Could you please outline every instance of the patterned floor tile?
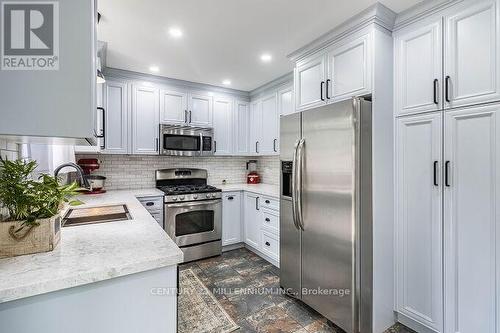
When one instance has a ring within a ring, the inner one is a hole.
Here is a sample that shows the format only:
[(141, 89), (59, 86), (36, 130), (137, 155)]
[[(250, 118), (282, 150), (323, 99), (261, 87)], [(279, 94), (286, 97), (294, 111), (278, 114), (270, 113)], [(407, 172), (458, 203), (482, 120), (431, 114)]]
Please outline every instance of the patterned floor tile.
[(246, 318), (250, 325), (254, 327), (257, 332), (263, 332), (276, 333), (280, 332), (287, 333), (292, 333), (301, 330), (303, 327), (295, 320), (291, 317), (281, 308), (277, 306), (274, 306), (269, 308), (262, 310)]

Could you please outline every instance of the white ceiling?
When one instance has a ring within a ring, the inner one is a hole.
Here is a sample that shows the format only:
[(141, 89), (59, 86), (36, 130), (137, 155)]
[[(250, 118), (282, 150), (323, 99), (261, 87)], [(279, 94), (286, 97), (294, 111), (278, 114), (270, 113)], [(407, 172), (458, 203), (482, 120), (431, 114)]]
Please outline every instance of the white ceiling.
[[(99, 0), (99, 11), (102, 15), (99, 27), (99, 39), (108, 43), (107, 66), (150, 74), (149, 68), (153, 65), (158, 66), (160, 71), (157, 75), (173, 78), (221, 86), (224, 79), (232, 80), (231, 88), (249, 91), (291, 71), (293, 67), (286, 55), (308, 43), (376, 2), (375, 0), (139, 0)], [(421, 1), (419, 0), (382, 0), (379, 1), (397, 13)], [(176, 26), (182, 29), (183, 37), (175, 40), (167, 33), (171, 26)], [(260, 56), (264, 51), (273, 55), (273, 60), (269, 63), (265, 64), (260, 61)]]

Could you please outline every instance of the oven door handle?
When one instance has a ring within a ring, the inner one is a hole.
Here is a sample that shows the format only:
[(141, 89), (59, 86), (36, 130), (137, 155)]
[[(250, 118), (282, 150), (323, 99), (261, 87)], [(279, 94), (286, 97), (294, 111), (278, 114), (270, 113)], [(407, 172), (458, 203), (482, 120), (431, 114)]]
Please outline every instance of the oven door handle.
[(167, 203), (167, 208), (185, 208), (195, 206), (209, 205), (221, 203), (221, 200), (210, 200), (208, 201), (189, 202), (170, 204), (172, 203)]

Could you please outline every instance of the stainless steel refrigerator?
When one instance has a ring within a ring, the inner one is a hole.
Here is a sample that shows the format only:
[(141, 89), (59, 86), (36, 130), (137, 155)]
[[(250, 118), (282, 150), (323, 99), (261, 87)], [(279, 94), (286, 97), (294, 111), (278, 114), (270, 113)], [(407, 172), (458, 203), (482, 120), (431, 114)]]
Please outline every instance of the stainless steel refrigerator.
[(372, 333), (372, 196), (371, 101), (360, 98), (349, 100), (281, 117), (281, 193), (280, 234), (280, 284), (283, 289), (301, 300), (348, 333), (354, 332)]

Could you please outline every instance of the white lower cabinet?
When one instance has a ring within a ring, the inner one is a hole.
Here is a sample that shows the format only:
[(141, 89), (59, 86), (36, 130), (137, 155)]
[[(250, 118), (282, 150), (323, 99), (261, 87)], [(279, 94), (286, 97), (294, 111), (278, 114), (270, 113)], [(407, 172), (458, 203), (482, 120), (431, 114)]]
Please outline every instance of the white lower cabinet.
[(259, 249), (260, 241), (260, 228), (262, 216), (262, 212), (260, 209), (259, 204), (260, 196), (256, 194), (245, 192), (244, 213), (244, 227), (245, 243), (255, 248), (255, 249)]
[(467, 333), (471, 332), (498, 333), (500, 316), (500, 274), (500, 104), (487, 106), (462, 109), (445, 114), (445, 134), (444, 151), (445, 168), (444, 215), (444, 242), (445, 268), (444, 272), (445, 290), (445, 333)]
[(500, 288), (498, 284), (500, 265), (500, 104), (494, 104), (400, 118), (396, 120), (396, 197), (397, 311), (408, 323), (427, 327), (431, 331), (449, 333), (498, 333), (500, 314)]
[(222, 196), (223, 203), (222, 206), (223, 207), (222, 214), (222, 245), (225, 246), (234, 244), (238, 243), (242, 241), (242, 234), (241, 230), (242, 218), (242, 192), (225, 192)]

